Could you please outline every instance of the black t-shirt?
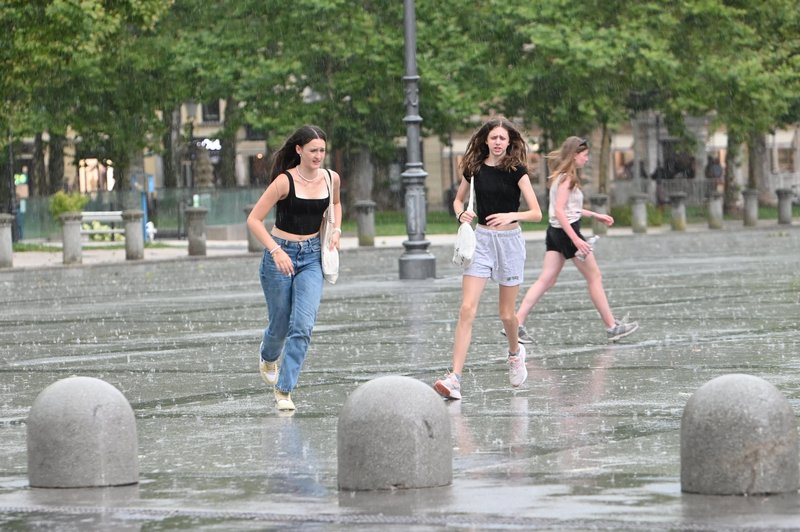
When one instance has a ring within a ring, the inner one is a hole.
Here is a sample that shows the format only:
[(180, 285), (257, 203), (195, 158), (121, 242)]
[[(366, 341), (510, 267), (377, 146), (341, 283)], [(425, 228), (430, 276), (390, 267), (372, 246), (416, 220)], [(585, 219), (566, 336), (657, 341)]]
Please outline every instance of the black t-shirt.
[[(526, 166), (518, 166), (515, 170), (505, 171), (499, 168), (482, 164), (474, 183), (476, 211), (479, 224), (486, 225), (486, 217), (498, 213), (515, 212), (519, 210), (521, 193), (518, 183), (521, 177), (528, 173)], [(469, 182), (470, 176), (464, 176)], [(469, 199), (467, 196), (465, 206)]]

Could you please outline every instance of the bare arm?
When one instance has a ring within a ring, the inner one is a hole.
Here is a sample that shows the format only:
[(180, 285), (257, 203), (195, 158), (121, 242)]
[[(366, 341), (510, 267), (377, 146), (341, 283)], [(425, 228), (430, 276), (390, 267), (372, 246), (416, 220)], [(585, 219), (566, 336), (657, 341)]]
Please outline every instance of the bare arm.
[(261, 196), (247, 218), (247, 226), (250, 231), (262, 244), (272, 256), (277, 268), (286, 275), (291, 275), (294, 271), (291, 260), (275, 241), (264, 226), (264, 220), (277, 202), (288, 195), (289, 189), (289, 182), (285, 174), (279, 174), (272, 182)]
[(468, 197), (470, 190), (470, 184), (466, 179), (462, 177), (453, 202), (454, 211), (460, 223), (471, 223), (475, 216), (474, 211), (466, 211), (466, 207), (465, 203), (468, 201)]

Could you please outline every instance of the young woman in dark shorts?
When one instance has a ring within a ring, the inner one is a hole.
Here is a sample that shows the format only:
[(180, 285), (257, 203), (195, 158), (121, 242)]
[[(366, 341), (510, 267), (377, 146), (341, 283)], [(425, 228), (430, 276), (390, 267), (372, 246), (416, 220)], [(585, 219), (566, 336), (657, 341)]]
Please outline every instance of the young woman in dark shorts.
[[(601, 274), (590, 245), (580, 232), (581, 217), (593, 218), (610, 227), (615, 221), (610, 215), (593, 212), (583, 208), (583, 193), (581, 189), (580, 172), (590, 156), (587, 140), (574, 136), (568, 138), (559, 149), (547, 155), (552, 171), (550, 178), (549, 226), (546, 235), (546, 250), (539, 279), (528, 289), (516, 314), (520, 327), (518, 334), (521, 342), (530, 342), (530, 337), (523, 325), (528, 315), (539, 300), (555, 284), (566, 261), (571, 259), (587, 282), (590, 297), (606, 328), (608, 341), (615, 341), (634, 332), (639, 327), (636, 322), (627, 323), (616, 319), (611, 310), (603, 287)], [(576, 258), (577, 252), (584, 256), (584, 261)]]

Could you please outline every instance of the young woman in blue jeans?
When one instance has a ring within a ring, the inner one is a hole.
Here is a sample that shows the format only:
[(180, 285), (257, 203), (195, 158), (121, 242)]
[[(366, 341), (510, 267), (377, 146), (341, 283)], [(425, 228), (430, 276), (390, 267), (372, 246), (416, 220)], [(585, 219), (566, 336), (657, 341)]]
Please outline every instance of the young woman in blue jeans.
[[(296, 386), (301, 368), (308, 349), (322, 293), (323, 283), (319, 230), (324, 213), (329, 204), (329, 194), (323, 164), (326, 154), (326, 135), (318, 126), (304, 125), (293, 133), (274, 155), (270, 175), (271, 182), (252, 210), (247, 220), (248, 229), (265, 247), (260, 267), (260, 279), (267, 306), (269, 322), (264, 332), (260, 347), (260, 374), (265, 383), (273, 386), (278, 410), (294, 412), (295, 406), (290, 395)], [(332, 245), (338, 249), (342, 216), (340, 200), (340, 176), (331, 170), (335, 221)], [(276, 209), (275, 223), (271, 233), (265, 229), (264, 220), (272, 208)]]

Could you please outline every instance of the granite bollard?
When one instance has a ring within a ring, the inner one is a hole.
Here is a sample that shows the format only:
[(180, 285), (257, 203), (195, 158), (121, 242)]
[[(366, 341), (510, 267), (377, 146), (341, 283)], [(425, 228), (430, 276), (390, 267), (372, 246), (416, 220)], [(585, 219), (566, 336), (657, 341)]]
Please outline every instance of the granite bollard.
[(255, 205), (248, 205), (244, 207), (245, 221), (245, 228), (247, 237), (248, 249), (247, 247), (249, 253), (259, 253), (264, 251), (264, 247), (261, 243), (255, 236), (249, 228), (246, 221), (249, 216)]
[(632, 231), (635, 233), (643, 234), (647, 232), (647, 205), (648, 195), (643, 193), (634, 193), (631, 198), (632, 204), (631, 208), (632, 216)]
[(681, 487), (684, 492), (711, 495), (742, 495), (773, 494), (797, 491), (800, 486), (800, 470), (798, 466), (798, 436), (796, 418), (788, 401), (773, 385), (758, 377), (742, 374), (728, 374), (711, 380), (699, 388), (688, 400), (682, 416), (680, 438), (681, 472)]
[(122, 214), (125, 230), (125, 238), (126, 260), (142, 260), (144, 257), (144, 229), (143, 225), (144, 213), (142, 210), (124, 210)]
[(449, 485), (452, 481), (452, 449), (450, 416), (440, 396), (429, 386), (413, 378), (401, 376), (387, 376), (374, 379), (358, 387), (346, 400), (339, 415), (337, 429), (338, 485), (341, 490), (359, 491), (404, 488), (425, 488)]
[(82, 258), (81, 224), (82, 216), (80, 212), (67, 212), (58, 216), (62, 226), (62, 246), (63, 264), (67, 265), (74, 264), (82, 264)]
[(686, 220), (686, 204), (687, 193), (683, 192), (675, 192), (670, 194), (671, 212), (671, 227), (673, 231), (685, 231), (687, 223)]
[(746, 189), (742, 192), (744, 200), (743, 225), (749, 227), (757, 225), (759, 216), (758, 207), (758, 195), (759, 193), (757, 189)]
[(138, 445), (134, 412), (124, 395), (112, 385), (99, 379), (87, 377), (70, 377), (56, 382), (45, 388), (35, 399), (28, 416), (27, 431), (28, 475), (31, 488), (73, 488), (115, 486), (138, 483)]
[[(589, 199), (592, 210), (600, 214), (608, 214), (608, 203), (609, 197), (605, 194), (592, 194)], [(608, 228), (604, 223), (599, 222), (596, 218), (592, 218), (592, 231), (594, 235), (603, 235), (607, 234)]]
[(188, 207), (185, 209), (188, 246), (188, 255), (193, 256), (205, 256), (207, 252), (206, 216), (209, 210), (202, 207)]
[(794, 194), (792, 189), (777, 189), (776, 194), (778, 198), (778, 224), (792, 224), (792, 201)]
[(707, 205), (708, 215), (708, 225), (709, 229), (722, 229), (724, 217), (723, 214), (723, 193), (715, 190), (715, 191), (710, 192)]
[(0, 268), (13, 267), (13, 245), (12, 226), (14, 219), (12, 215), (4, 213), (0, 213)]
[(366, 247), (370, 247), (374, 246), (375, 236), (375, 225), (374, 214), (376, 203), (371, 200), (361, 200), (354, 203), (357, 215), (358, 240), (359, 246)]

